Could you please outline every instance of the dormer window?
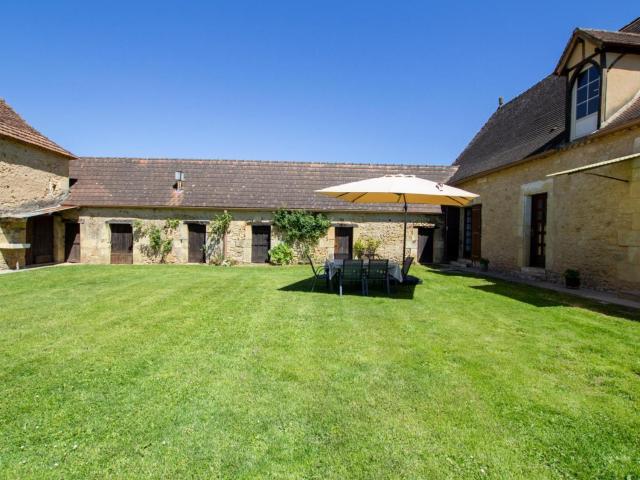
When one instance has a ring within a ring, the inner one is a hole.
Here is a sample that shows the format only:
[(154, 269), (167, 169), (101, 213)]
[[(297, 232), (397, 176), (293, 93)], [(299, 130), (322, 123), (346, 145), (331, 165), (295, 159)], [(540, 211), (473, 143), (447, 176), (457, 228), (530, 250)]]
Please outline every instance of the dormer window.
[(600, 107), (600, 73), (598, 68), (594, 66), (589, 66), (579, 73), (573, 89), (573, 103), (572, 121), (573, 119), (572, 139), (578, 138), (589, 134), (598, 129), (598, 115)]

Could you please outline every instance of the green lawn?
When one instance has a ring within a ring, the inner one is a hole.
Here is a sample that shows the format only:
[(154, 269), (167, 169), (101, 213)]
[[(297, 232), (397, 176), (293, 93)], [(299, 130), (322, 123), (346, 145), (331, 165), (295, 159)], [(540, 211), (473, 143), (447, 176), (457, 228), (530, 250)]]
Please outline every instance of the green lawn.
[(0, 276), (0, 478), (198, 477), (211, 478), (633, 478), (640, 477), (640, 313), (606, 308), (541, 290), (415, 268), (425, 282), (413, 290), (401, 289), (394, 298), (308, 293), (308, 267), (274, 268), (221, 268), (202, 266), (78, 266), (46, 269)]

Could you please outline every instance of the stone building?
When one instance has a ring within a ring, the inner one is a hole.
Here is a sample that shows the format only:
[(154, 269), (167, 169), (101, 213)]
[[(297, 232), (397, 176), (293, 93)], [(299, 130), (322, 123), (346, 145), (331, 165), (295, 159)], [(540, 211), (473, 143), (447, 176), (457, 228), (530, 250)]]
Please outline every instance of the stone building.
[(61, 217), (55, 213), (65, 209), (62, 204), (69, 192), (68, 174), (70, 161), (74, 158), (72, 154), (50, 140), (27, 124), (13, 109), (0, 99), (0, 269), (17, 268), (25, 265), (47, 263), (62, 261), (64, 256), (64, 239), (60, 234), (63, 228)]
[[(209, 234), (208, 223), (221, 212), (227, 211), (234, 217), (223, 245), (227, 258), (240, 263), (265, 263), (268, 259), (268, 250), (281, 240), (279, 233), (272, 225), (274, 212), (280, 208), (326, 213), (332, 225), (326, 237), (322, 239), (315, 253), (319, 259), (329, 257), (352, 258), (354, 243), (361, 237), (382, 240), (379, 256), (398, 260), (402, 258), (403, 216), (402, 206), (352, 204), (318, 195), (313, 191), (331, 185), (396, 173), (411, 174), (439, 182), (447, 181), (455, 169), (445, 166), (424, 166), (246, 161), (112, 158), (80, 158), (71, 164), (70, 176), (73, 187), (65, 205), (78, 207), (63, 212), (64, 223), (80, 233), (79, 261), (86, 263), (142, 263), (157, 261), (144, 250), (149, 240), (136, 236), (136, 225), (155, 225), (161, 229), (171, 219), (177, 220), (177, 227), (164, 234), (173, 239), (173, 248), (165, 261), (175, 263), (204, 262), (202, 246)], [(425, 263), (442, 261), (444, 250), (441, 209), (437, 206), (417, 205), (409, 207), (407, 252)]]
[(449, 260), (476, 261), (482, 257), (490, 261), (491, 268), (523, 275), (558, 280), (566, 269), (579, 269), (584, 285), (636, 294), (640, 294), (640, 18), (617, 31), (575, 29), (552, 74), (509, 102), (499, 107), (456, 160), (457, 171), (449, 183), (481, 195), (473, 205), (463, 210), (447, 210), (446, 256)]
[[(403, 213), (399, 205), (354, 205), (318, 195), (313, 191), (330, 185), (396, 173), (411, 174), (439, 182), (446, 182), (455, 169), (449, 166), (412, 166), (211, 160), (104, 158), (77, 158), (34, 130), (3, 101), (0, 105), (0, 269), (13, 269), (31, 265), (67, 262), (92, 263), (146, 263), (159, 261), (158, 256), (149, 254), (149, 238), (135, 231), (155, 225), (172, 241), (171, 252), (162, 260), (171, 263), (207, 262), (223, 248), (226, 258), (241, 263), (263, 263), (268, 261), (268, 250), (282, 239), (272, 224), (274, 212), (280, 208), (325, 212), (332, 224), (327, 236), (321, 240), (315, 253), (318, 258), (332, 257), (352, 258), (354, 244), (360, 237), (382, 240), (379, 255), (394, 259), (402, 259)], [(409, 208), (408, 253), (425, 263), (442, 261), (444, 249), (441, 211), (439, 207), (422, 205)], [(208, 222), (226, 210), (233, 216), (229, 232), (216, 250), (202, 250), (209, 237)], [(174, 228), (163, 232), (168, 219)]]

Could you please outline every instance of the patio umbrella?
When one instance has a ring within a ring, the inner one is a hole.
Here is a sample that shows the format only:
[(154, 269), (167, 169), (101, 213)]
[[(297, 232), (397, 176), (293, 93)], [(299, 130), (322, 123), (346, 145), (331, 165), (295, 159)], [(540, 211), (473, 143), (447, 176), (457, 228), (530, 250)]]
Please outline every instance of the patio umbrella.
[(459, 207), (469, 204), (477, 195), (454, 187), (424, 179), (411, 175), (386, 175), (386, 176), (348, 183), (316, 190), (317, 193), (352, 203), (396, 203), (403, 204), (404, 212), (403, 263), (406, 255), (406, 240), (407, 208), (408, 204), (425, 204), (455, 206)]

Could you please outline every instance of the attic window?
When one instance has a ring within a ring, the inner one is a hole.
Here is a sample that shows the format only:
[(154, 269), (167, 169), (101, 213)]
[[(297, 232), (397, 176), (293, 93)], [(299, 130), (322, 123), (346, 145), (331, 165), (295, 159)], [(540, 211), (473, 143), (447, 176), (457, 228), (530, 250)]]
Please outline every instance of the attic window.
[(598, 115), (600, 107), (600, 90), (601, 82), (599, 69), (595, 66), (589, 66), (579, 73), (573, 88), (572, 97), (572, 133), (571, 138), (575, 139), (592, 133), (598, 129)]
[(596, 67), (592, 67), (579, 74), (577, 82), (576, 109), (576, 120), (598, 112), (600, 95), (600, 75)]
[(174, 184), (174, 188), (179, 192), (183, 190), (183, 183), (185, 179), (185, 177), (184, 172), (180, 171), (176, 171), (175, 173), (175, 177), (176, 183)]

